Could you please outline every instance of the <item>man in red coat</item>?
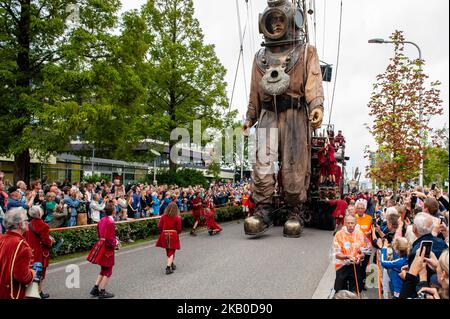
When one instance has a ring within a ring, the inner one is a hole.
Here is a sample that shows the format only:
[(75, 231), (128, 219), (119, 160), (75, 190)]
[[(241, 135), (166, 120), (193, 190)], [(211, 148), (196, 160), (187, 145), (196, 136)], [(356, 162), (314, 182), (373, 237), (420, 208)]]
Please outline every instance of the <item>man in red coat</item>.
[(341, 199), (337, 200), (330, 201), (328, 199), (327, 202), (330, 206), (336, 206), (332, 214), (336, 221), (336, 228), (335, 233), (340, 230), (340, 227), (342, 227), (346, 213), (346, 212), (348, 205), (346, 201)]
[(25, 238), (29, 245), (32, 250), (34, 258), (34, 262), (38, 262), (42, 263), (42, 268), (41, 279), (39, 285), (39, 293), (42, 299), (49, 298), (49, 294), (43, 293), (42, 288), (42, 283), (45, 278), (46, 270), (49, 264), (49, 253), (52, 245), (52, 241), (49, 235), (49, 226), (41, 219), (44, 213), (43, 209), (39, 206), (35, 205), (30, 208), (29, 212), (29, 216), (32, 218), (29, 224), (28, 231), (24, 235)]
[(92, 250), (88, 257), (88, 261), (97, 248), (98, 253), (93, 262), (101, 266), (101, 270), (95, 284), (90, 293), (92, 296), (97, 296), (101, 299), (110, 298), (114, 297), (114, 294), (110, 293), (105, 290), (109, 279), (111, 276), (115, 260), (114, 256), (117, 243), (115, 231), (115, 223), (113, 215), (115, 212), (115, 208), (112, 203), (108, 203), (105, 208), (105, 212), (106, 216), (102, 218), (97, 225), (97, 229), (99, 240)]
[(190, 233), (191, 235), (196, 236), (195, 230), (200, 222), (200, 218), (203, 212), (203, 210), (201, 194), (200, 192), (197, 192), (197, 196), (192, 200), (193, 208), (192, 216), (193, 216), (195, 221), (192, 229)]
[(22, 235), (28, 230), (28, 222), (26, 212), (23, 208), (13, 208), (6, 213), (4, 222), (7, 230), (6, 234), (0, 237), (0, 299), (23, 299), (25, 296), (25, 286), (31, 283), (35, 275), (35, 271), (31, 268), (33, 261), (32, 250)]

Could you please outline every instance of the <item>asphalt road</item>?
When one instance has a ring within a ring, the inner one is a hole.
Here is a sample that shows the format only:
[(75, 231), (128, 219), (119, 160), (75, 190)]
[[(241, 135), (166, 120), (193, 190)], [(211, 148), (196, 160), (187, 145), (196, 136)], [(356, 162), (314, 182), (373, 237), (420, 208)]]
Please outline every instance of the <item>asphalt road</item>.
[[(330, 262), (329, 254), (332, 241), (332, 232), (306, 228), (300, 238), (283, 238), (281, 226), (269, 229), (263, 237), (252, 239), (244, 234), (242, 221), (225, 224), (222, 233), (211, 237), (204, 230), (195, 237), (185, 234), (181, 236), (181, 250), (177, 251), (175, 262), (177, 269), (172, 275), (165, 275), (166, 258), (164, 249), (154, 247), (154, 241), (119, 251), (116, 255), (116, 264), (107, 290), (113, 292), (117, 298), (149, 299), (162, 298), (197, 299), (210, 298), (256, 298), (308, 299), (312, 297)], [(90, 264), (83, 258), (50, 266), (47, 272), (47, 278), (44, 284), (44, 291), (49, 293), (52, 298), (75, 299), (92, 298), (89, 294), (99, 271), (99, 266)], [(77, 265), (79, 269), (79, 288), (67, 288), (66, 283), (76, 283), (72, 266), (66, 265)]]

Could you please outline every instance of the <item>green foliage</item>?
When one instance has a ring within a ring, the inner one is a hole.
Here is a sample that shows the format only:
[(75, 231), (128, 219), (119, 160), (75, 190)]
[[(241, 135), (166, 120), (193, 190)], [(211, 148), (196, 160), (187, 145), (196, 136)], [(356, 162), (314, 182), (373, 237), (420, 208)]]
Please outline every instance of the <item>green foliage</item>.
[(108, 182), (110, 181), (110, 176), (104, 175), (94, 175), (90, 176), (84, 176), (83, 181), (89, 183), (95, 183), (103, 181)]
[[(194, 17), (193, 0), (149, 0), (141, 11), (148, 25), (149, 32), (154, 41), (149, 53), (148, 75), (150, 79), (148, 90), (149, 98), (146, 106), (145, 113), (148, 117), (142, 127), (143, 134), (151, 134), (164, 141), (169, 141), (171, 132), (176, 128), (186, 128), (192, 137), (193, 121), (200, 120), (202, 133), (209, 128), (222, 128), (224, 115), (228, 105), (226, 95), (225, 70), (214, 52), (214, 46), (204, 44), (203, 34), (198, 21)], [(175, 143), (171, 141), (169, 146), (170, 151)], [(175, 163), (171, 162), (171, 170), (175, 169)]]
[[(0, 23), (2, 27), (0, 37), (0, 120), (0, 131), (2, 132), (1, 155), (14, 155), (17, 166), (28, 166), (18, 171), (24, 176), (16, 176), (16, 179), (28, 180), (29, 176), (23, 175), (29, 172), (29, 159), (26, 155), (30, 148), (39, 155), (45, 155), (66, 149), (69, 141), (88, 125), (94, 123), (87, 121), (88, 115), (97, 108), (96, 101), (92, 100), (91, 81), (94, 77), (90, 67), (94, 61), (98, 62), (111, 53), (106, 46), (114, 37), (109, 34), (117, 21), (116, 13), (120, 6), (119, 0), (87, 0), (83, 1), (65, 0), (37, 0), (35, 1), (3, 1), (0, 7)], [(72, 21), (68, 18), (72, 14), (68, 7), (75, 4), (79, 5), (79, 15)], [(20, 156), (28, 162), (20, 161)]]
[(448, 181), (449, 177), (449, 154), (448, 149), (444, 149), (439, 147), (429, 147), (425, 150), (424, 171), (424, 185), (429, 185), (434, 182), (437, 182), (438, 186), (442, 188), (445, 181)]
[[(61, 256), (78, 252), (88, 252), (98, 240), (97, 232), (95, 226), (81, 228), (55, 231), (51, 232), (51, 236), (55, 238), (57, 242), (64, 240), (58, 252), (52, 250), (51, 257)], [(130, 239), (135, 241), (141, 239), (148, 239), (156, 237), (159, 233), (157, 226), (159, 219), (152, 219), (140, 221), (119, 223), (116, 224), (116, 235), (121, 241), (125, 242)], [(225, 208), (217, 208), (215, 218), (217, 222), (224, 222), (241, 219), (243, 216), (241, 207), (229, 207)], [(185, 230), (191, 228), (194, 223), (194, 218), (190, 214), (182, 217), (182, 225)]]
[(207, 170), (207, 174), (209, 174), (213, 175), (214, 180), (218, 181), (219, 177), (221, 171), (221, 168), (220, 163), (216, 162), (211, 162), (213, 163), (210, 163)]
[(175, 171), (170, 170), (160, 171), (157, 175), (157, 180), (159, 185), (160, 184), (177, 185), (181, 187), (186, 187), (196, 185), (202, 185), (205, 189), (208, 185), (208, 181), (204, 175), (202, 171), (191, 169), (182, 168)]

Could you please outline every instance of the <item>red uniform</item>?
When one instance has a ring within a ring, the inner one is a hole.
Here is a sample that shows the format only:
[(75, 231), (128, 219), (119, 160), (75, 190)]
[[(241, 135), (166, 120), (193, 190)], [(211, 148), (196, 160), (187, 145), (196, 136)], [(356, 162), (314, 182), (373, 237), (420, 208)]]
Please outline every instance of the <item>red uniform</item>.
[(328, 204), (332, 206), (336, 206), (335, 210), (334, 210), (332, 215), (335, 219), (336, 217), (336, 224), (343, 224), (343, 220), (345, 216), (348, 205), (346, 201), (344, 200), (335, 200), (333, 201), (329, 201)]
[[(25, 296), (25, 286), (32, 282), (33, 278), (33, 274), (31, 270), (31, 266), (33, 262), (32, 251), (25, 238), (18, 233), (7, 231), (5, 235), (0, 236), (0, 299), (23, 299)], [(13, 269), (11, 269), (14, 255), (17, 251), (16, 257), (14, 263)], [(12, 288), (11, 285), (11, 270), (13, 271)]]
[(328, 144), (327, 152), (329, 164), (334, 164), (336, 163), (335, 154), (335, 150), (332, 144)]
[(91, 263), (97, 264), (101, 266), (101, 270), (100, 275), (110, 277), (112, 273), (112, 269), (114, 265), (115, 261), (115, 248), (117, 244), (116, 236), (115, 231), (115, 223), (111, 216), (104, 216), (97, 225), (97, 230), (99, 241), (95, 244), (87, 258)]
[(334, 139), (335, 144), (340, 145), (338, 146), (342, 146), (345, 142), (345, 139), (343, 135), (340, 133), (338, 133)]
[(320, 175), (323, 176), (327, 176), (328, 174), (327, 175), (326, 154), (326, 148), (324, 147), (317, 153), (318, 159), (318, 164), (320, 171)]
[(243, 195), (241, 199), (242, 205), (244, 207), (248, 207), (249, 205), (249, 195)]
[(29, 245), (32, 250), (34, 258), (34, 262), (38, 262), (42, 263), (42, 274), (41, 278), (45, 279), (46, 268), (48, 267), (49, 263), (49, 254), (52, 244), (49, 234), (49, 226), (41, 219), (33, 218), (29, 225), (29, 229), (24, 235), (25, 238)]
[(215, 209), (214, 205), (211, 201), (207, 200), (206, 203), (206, 208), (204, 213), (208, 230), (214, 230), (217, 232), (223, 231), (222, 230), (222, 228), (216, 222), (214, 218), (215, 213)]
[(252, 196), (250, 196), (249, 201), (249, 215), (252, 216), (253, 216), (256, 206), (256, 203), (254, 201)]
[(197, 196), (192, 201), (193, 205), (193, 209), (192, 216), (194, 217), (195, 221), (200, 222), (200, 216), (201, 216), (203, 212), (202, 201), (201, 197)]
[(166, 215), (163, 215), (160, 220), (158, 224), (158, 228), (160, 232), (160, 234), (156, 243), (156, 247), (166, 248), (167, 252), (167, 256), (169, 257), (175, 253), (175, 250), (179, 250), (181, 247), (179, 238), (178, 234), (182, 232), (182, 221), (180, 216), (170, 217)]
[(340, 180), (342, 176), (342, 171), (340, 167), (337, 163), (331, 165), (331, 175), (335, 175), (336, 184), (339, 185), (340, 185)]

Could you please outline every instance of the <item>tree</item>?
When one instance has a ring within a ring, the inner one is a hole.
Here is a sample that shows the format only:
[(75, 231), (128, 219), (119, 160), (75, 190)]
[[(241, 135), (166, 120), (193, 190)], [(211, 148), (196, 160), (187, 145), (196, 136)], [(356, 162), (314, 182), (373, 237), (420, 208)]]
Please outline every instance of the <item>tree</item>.
[[(169, 141), (169, 152), (173, 148), (176, 142), (170, 140), (170, 134), (176, 127), (189, 129), (192, 137), (193, 120), (201, 120), (202, 134), (208, 128), (221, 128), (223, 123), (222, 119), (227, 105), (224, 76), (226, 71), (216, 56), (213, 45), (205, 45), (198, 20), (194, 18), (193, 0), (149, 0), (143, 8), (142, 12), (148, 24), (148, 29), (154, 41), (148, 53), (149, 57), (149, 76), (151, 83), (148, 89), (149, 96), (145, 112), (147, 119), (143, 124), (142, 131), (144, 135), (164, 141)], [(170, 162), (170, 170), (176, 170), (176, 164), (171, 157)]]
[(221, 168), (220, 163), (213, 161), (208, 165), (207, 174), (212, 175), (213, 175), (213, 179), (216, 181), (218, 181), (220, 177)]
[(95, 107), (88, 103), (91, 96), (89, 90), (83, 85), (90, 80), (91, 74), (89, 69), (93, 62), (103, 58), (108, 53), (105, 49), (105, 43), (110, 40), (109, 32), (116, 24), (116, 13), (120, 6), (119, 0), (12, 0), (0, 2), (0, 96), (0, 130), (2, 134), (2, 142), (0, 146), (0, 154), (14, 156), (14, 179), (29, 182), (30, 168), (30, 149), (41, 155), (45, 155), (67, 147), (68, 142), (78, 133), (78, 129), (85, 124), (87, 116)]
[(107, 44), (106, 51), (112, 53), (103, 59), (93, 62), (91, 70), (92, 75), (90, 80), (91, 98), (95, 106), (88, 115), (88, 122), (95, 125), (87, 125), (85, 130), (80, 134), (80, 138), (96, 149), (96, 154), (106, 158), (125, 160), (149, 160), (148, 154), (142, 158), (137, 150), (144, 136), (140, 129), (146, 120), (143, 106), (147, 103), (148, 99), (149, 74), (148, 69), (149, 65), (146, 61), (146, 55), (152, 43), (152, 39), (147, 29), (147, 24), (139, 11), (133, 10), (123, 14), (121, 21), (121, 33), (117, 36), (111, 36)]
[(434, 130), (433, 132), (432, 141), (425, 150), (424, 171), (424, 183), (428, 185), (434, 182), (436, 182), (442, 187), (445, 181), (448, 181), (449, 177), (449, 130), (446, 126), (445, 128)]
[[(373, 86), (373, 91), (368, 106), (370, 110), (370, 114), (374, 119), (373, 124), (368, 129), (375, 139), (378, 148), (374, 153), (374, 165), (368, 168), (368, 177), (377, 179), (377, 183), (396, 188), (400, 183), (405, 182), (417, 176), (419, 163), (423, 155), (423, 144), (424, 139), (423, 132), (430, 132), (429, 121), (431, 117), (442, 114), (439, 85), (439, 81), (431, 82), (429, 88), (425, 89), (425, 80), (429, 77), (422, 72), (424, 61), (419, 59), (411, 60), (404, 56), (404, 39), (402, 31), (395, 31), (390, 38), (394, 43), (394, 57), (390, 59), (391, 62), (384, 73), (377, 76), (377, 81)], [(423, 120), (419, 121), (421, 109), (423, 116)], [(371, 150), (367, 147), (366, 154), (370, 154)]]

